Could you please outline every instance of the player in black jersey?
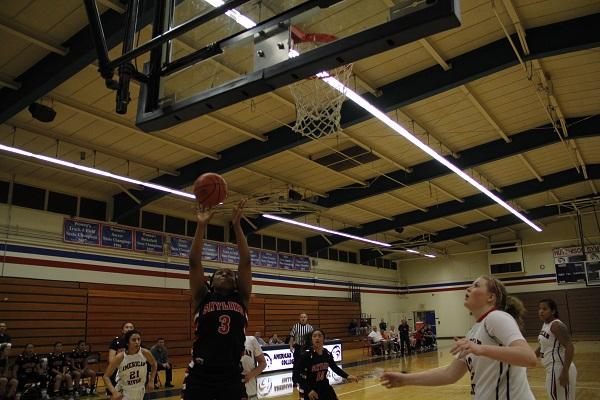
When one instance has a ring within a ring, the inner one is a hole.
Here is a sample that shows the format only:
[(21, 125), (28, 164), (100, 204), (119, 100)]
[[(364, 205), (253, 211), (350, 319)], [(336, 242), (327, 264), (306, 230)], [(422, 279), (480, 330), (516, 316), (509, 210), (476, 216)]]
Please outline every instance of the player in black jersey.
[(52, 383), (53, 381), (52, 396), (54, 397), (58, 396), (63, 383), (66, 382), (67, 386), (67, 393), (70, 399), (72, 398), (73, 392), (73, 379), (70, 372), (70, 363), (66, 355), (62, 350), (62, 343), (57, 341), (54, 345), (54, 351), (48, 355), (48, 362), (49, 376)]
[(89, 354), (85, 340), (80, 340), (77, 345), (72, 351), (69, 357), (71, 365), (71, 372), (74, 382), (75, 390), (79, 391), (81, 379), (90, 378), (90, 383), (89, 390), (91, 394), (95, 394), (96, 382), (97, 379), (95, 371), (88, 367), (88, 362)]
[(198, 223), (190, 254), (190, 286), (195, 312), (195, 331), (196, 339), (193, 345), (193, 358), (186, 371), (182, 394), (183, 400), (236, 400), (247, 399), (240, 361), (244, 350), (247, 310), (252, 289), (251, 265), (249, 249), (241, 224), (245, 200), (241, 200), (233, 210), (232, 221), (238, 243), (239, 263), (237, 274), (228, 268), (217, 269), (210, 280), (210, 284), (206, 284), (202, 262), (203, 240), (206, 228), (215, 210), (203, 209), (197, 212)]
[(303, 353), (297, 366), (300, 386), (303, 390), (305, 400), (337, 400), (336, 393), (329, 383), (327, 376), (329, 367), (335, 373), (349, 381), (358, 382), (358, 377), (348, 374), (335, 364), (332, 354), (328, 350), (323, 347), (325, 336), (321, 329), (314, 329), (311, 336), (312, 348)]
[(6, 345), (8, 343), (2, 343), (0, 346), (0, 399), (12, 400), (15, 396), (18, 383), (17, 379), (13, 377), (12, 371), (9, 370), (9, 360), (8, 358), (11, 347)]
[(17, 391), (20, 392), (29, 384), (36, 384), (44, 379), (40, 374), (41, 367), (40, 366), (40, 358), (34, 351), (34, 344), (27, 344), (23, 352), (16, 357), (13, 375), (17, 377), (18, 383), (18, 387)]
[[(125, 351), (127, 345), (124, 340), (124, 336), (126, 333), (135, 329), (133, 322), (125, 322), (122, 326), (122, 331), (120, 335), (114, 338), (111, 342), (109, 346), (108, 363), (110, 364), (114, 359), (118, 353)], [(116, 385), (116, 377), (117, 373), (116, 371), (111, 375), (110, 379), (113, 385)], [(107, 396), (111, 396), (110, 392), (107, 389), (106, 392)]]

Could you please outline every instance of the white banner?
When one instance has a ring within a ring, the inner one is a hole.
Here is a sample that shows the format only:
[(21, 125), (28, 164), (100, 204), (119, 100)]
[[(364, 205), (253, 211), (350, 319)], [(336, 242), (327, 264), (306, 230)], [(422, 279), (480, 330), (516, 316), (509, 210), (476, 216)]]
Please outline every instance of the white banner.
[[(289, 348), (273, 349), (263, 348), (263, 353), (267, 362), (267, 366), (264, 372), (269, 372), (289, 369), (293, 369), (293, 354)], [(336, 363), (342, 361), (342, 343), (336, 343), (334, 344), (325, 344), (324, 348), (328, 350), (333, 356)]]
[[(268, 374), (262, 374), (257, 377), (257, 395), (258, 399), (276, 397), (292, 394), (293, 393), (292, 372), (290, 371)], [(334, 373), (329, 368), (327, 375), (330, 384), (333, 385), (339, 384), (343, 382), (343, 378)], [(341, 364), (338, 365), (342, 368)]]

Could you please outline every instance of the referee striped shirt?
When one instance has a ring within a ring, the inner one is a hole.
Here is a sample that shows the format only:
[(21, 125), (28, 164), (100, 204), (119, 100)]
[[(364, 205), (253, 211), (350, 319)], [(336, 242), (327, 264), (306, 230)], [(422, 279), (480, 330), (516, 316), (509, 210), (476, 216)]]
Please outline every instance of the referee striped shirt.
[(305, 324), (297, 323), (293, 325), (293, 326), (290, 332), (290, 336), (294, 337), (295, 344), (303, 346), (305, 345), (305, 338), (307, 334), (313, 331), (313, 327), (307, 323)]

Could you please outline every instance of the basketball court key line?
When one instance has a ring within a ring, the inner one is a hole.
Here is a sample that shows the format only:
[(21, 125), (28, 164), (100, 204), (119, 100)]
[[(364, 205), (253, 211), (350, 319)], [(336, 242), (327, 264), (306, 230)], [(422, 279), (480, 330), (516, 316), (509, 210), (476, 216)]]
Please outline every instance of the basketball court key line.
[(142, 181), (119, 175), (98, 169), (77, 164), (55, 158), (33, 153), (28, 151), (13, 147), (0, 144), (0, 150), (43, 161), (82, 171), (93, 174), (103, 176), (108, 178), (133, 184), (146, 187), (178, 196), (195, 200), (195, 196), (193, 194), (181, 191), (164, 186)]

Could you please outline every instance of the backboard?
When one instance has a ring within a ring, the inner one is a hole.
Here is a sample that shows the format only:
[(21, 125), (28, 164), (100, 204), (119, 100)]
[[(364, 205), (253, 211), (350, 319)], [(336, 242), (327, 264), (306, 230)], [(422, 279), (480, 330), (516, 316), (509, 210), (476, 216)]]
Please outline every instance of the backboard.
[[(262, 0), (236, 1), (237, 7), (215, 17), (207, 17), (218, 8), (226, 7), (221, 0), (181, 0), (168, 2), (162, 11), (162, 17), (155, 20), (154, 37), (206, 15), (206, 21), (192, 29), (163, 43), (160, 48), (160, 55), (152, 57), (145, 71), (152, 78), (142, 84), (136, 123), (142, 130), (149, 131), (163, 129), (268, 92), (312, 76), (324, 70), (330, 70), (460, 25), (458, 0), (391, 0), (387, 1), (373, 0), (310, 0)], [(310, 45), (299, 45), (298, 32), (307, 35), (317, 34), (322, 36), (309, 36)], [(161, 26), (155, 26), (160, 19)]]

